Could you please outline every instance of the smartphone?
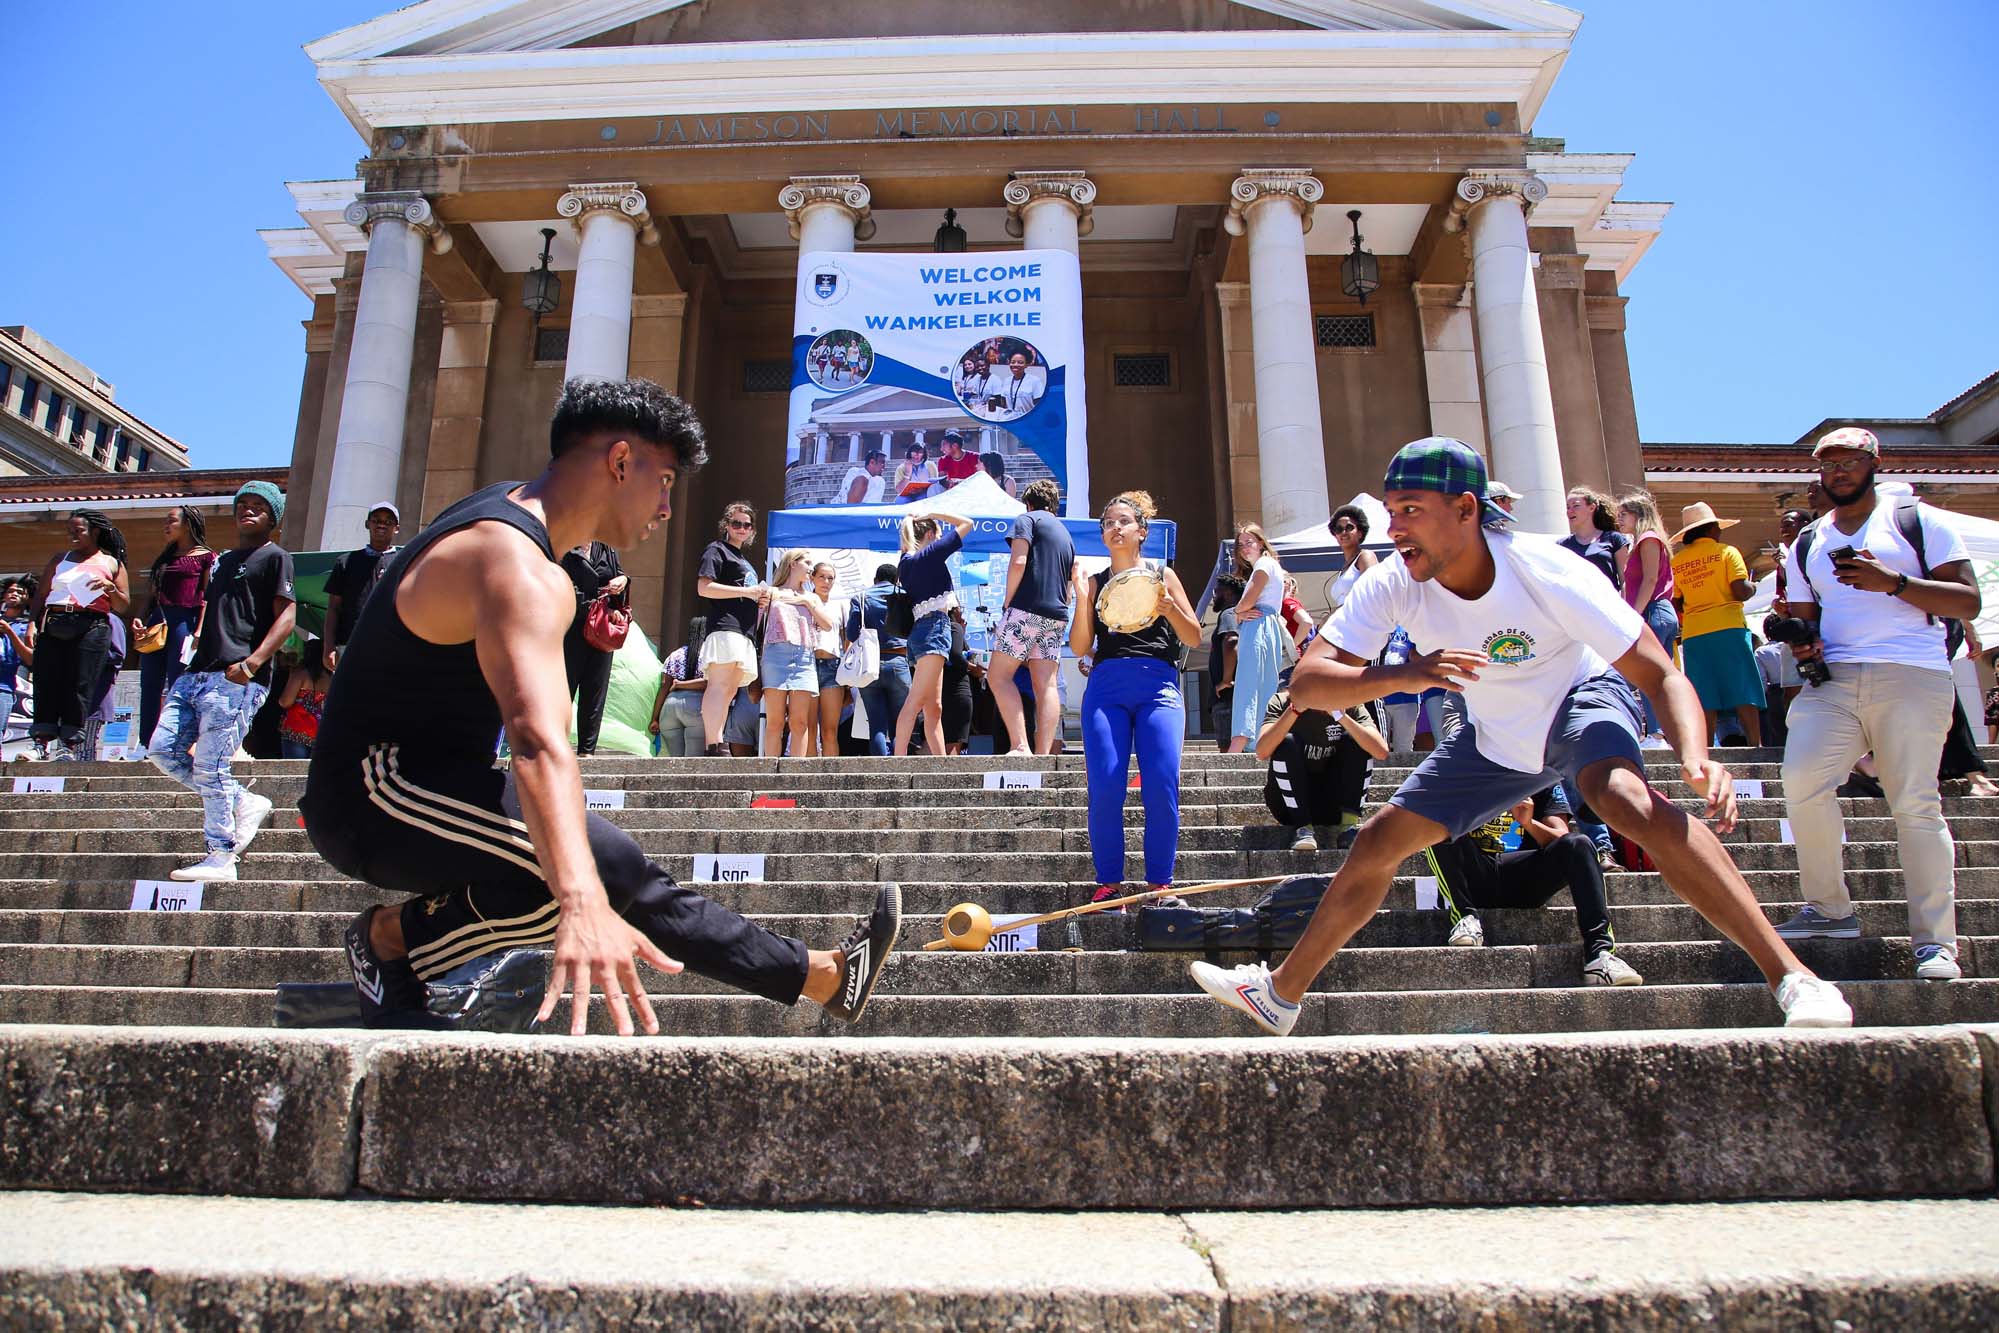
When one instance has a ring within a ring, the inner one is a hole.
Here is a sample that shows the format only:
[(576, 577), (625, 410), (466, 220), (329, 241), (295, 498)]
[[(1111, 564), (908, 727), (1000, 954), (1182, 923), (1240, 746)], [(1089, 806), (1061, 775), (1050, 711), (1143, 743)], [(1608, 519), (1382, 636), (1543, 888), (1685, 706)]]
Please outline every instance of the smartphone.
[(1829, 559), (1836, 564), (1845, 561), (1850, 561), (1858, 558), (1858, 553), (1852, 545), (1843, 545), (1828, 552)]

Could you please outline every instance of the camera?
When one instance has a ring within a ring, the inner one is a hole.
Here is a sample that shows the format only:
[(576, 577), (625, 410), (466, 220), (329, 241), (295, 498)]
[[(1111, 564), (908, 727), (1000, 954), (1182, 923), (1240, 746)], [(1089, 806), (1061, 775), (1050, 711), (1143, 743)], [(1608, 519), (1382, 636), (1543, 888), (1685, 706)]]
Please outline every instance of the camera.
[[(1765, 635), (1772, 641), (1790, 645), (1808, 645), (1819, 641), (1820, 635), (1816, 624), (1799, 618), (1773, 615), (1764, 622)], [(1797, 666), (1801, 677), (1815, 688), (1829, 681), (1832, 675), (1827, 664), (1820, 658), (1797, 660)]]

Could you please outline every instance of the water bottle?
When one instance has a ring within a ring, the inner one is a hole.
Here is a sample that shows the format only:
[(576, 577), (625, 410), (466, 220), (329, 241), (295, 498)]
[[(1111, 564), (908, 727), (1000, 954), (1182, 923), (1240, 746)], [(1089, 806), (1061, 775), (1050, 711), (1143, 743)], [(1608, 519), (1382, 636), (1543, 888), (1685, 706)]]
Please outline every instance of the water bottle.
[(1390, 636), (1381, 658), (1382, 664), (1388, 666), (1400, 666), (1407, 663), (1413, 650), (1412, 640), (1399, 625)]

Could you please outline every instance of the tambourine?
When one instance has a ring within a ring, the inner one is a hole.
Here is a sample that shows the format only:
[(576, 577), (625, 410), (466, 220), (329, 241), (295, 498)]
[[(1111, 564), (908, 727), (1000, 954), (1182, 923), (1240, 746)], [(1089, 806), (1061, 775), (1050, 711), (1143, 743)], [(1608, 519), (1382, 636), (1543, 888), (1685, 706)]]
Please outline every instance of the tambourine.
[(1158, 618), (1165, 585), (1162, 575), (1153, 566), (1141, 564), (1116, 573), (1107, 578), (1095, 601), (1095, 615), (1100, 626), (1112, 632), (1131, 633), (1146, 627)]

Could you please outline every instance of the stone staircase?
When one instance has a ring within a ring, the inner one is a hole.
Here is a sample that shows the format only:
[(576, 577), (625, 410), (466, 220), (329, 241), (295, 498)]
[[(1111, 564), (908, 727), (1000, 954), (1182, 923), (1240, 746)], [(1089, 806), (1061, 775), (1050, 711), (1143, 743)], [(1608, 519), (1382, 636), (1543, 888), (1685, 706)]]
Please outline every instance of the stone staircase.
[[(312, 854), (294, 815), (303, 764), (244, 766), (278, 808), (233, 883), (208, 885), (201, 912), (130, 912), (134, 886), (201, 855), (197, 801), (136, 763), (0, 767), (0, 1174), (16, 1224), (0, 1232), (0, 1325), (425, 1324), (589, 1326), (658, 1323), (1246, 1328), (1336, 1321), (1408, 1329), (1483, 1324), (1990, 1327), (1999, 1321), (1999, 1201), (1993, 1198), (1999, 1079), (1999, 800), (1946, 798), (1957, 846), (1964, 982), (1914, 982), (1892, 821), (1882, 801), (1847, 801), (1850, 878), (1867, 936), (1799, 949), (1850, 996), (1858, 1030), (1789, 1035), (1754, 969), (1650, 873), (1610, 876), (1613, 927), (1645, 987), (1585, 990), (1570, 909), (1483, 913), (1489, 948), (1447, 949), (1441, 915), (1417, 909), (1417, 860), (1311, 998), (1295, 1039), (1272, 1043), (1193, 990), (1181, 955), (1130, 952), (1133, 920), (1106, 915), (1046, 928), (1033, 954), (921, 953), (954, 902), (1028, 914), (1084, 902), (1091, 889), (1080, 757), (1052, 760), (593, 760), (585, 786), (626, 793), (613, 818), (683, 880), (701, 853), (762, 853), (765, 881), (702, 886), (721, 901), (817, 945), (837, 938), (883, 880), (904, 886), (904, 941), (858, 1029), (737, 995), (696, 977), (653, 978), (660, 1040), (270, 1031), (278, 983), (343, 981), (339, 933), (357, 908), (390, 897), (336, 875)], [(1335, 870), (1339, 852), (1294, 855), (1260, 803), (1261, 770), (1244, 757), (1189, 753), (1182, 782), (1181, 882)], [(1727, 841), (1773, 919), (1798, 901), (1775, 752), (1729, 751), (1732, 769), (1765, 785)], [(994, 768), (1040, 772), (1041, 789), (985, 790)], [(15, 776), (65, 778), (62, 793), (12, 794)], [(1377, 798), (1407, 771), (1405, 755), (1377, 772)], [(1695, 803), (1663, 762), (1652, 773), (1674, 799)], [(1133, 878), (1142, 809), (1129, 802)], [(1201, 901), (1246, 904), (1251, 888)]]

